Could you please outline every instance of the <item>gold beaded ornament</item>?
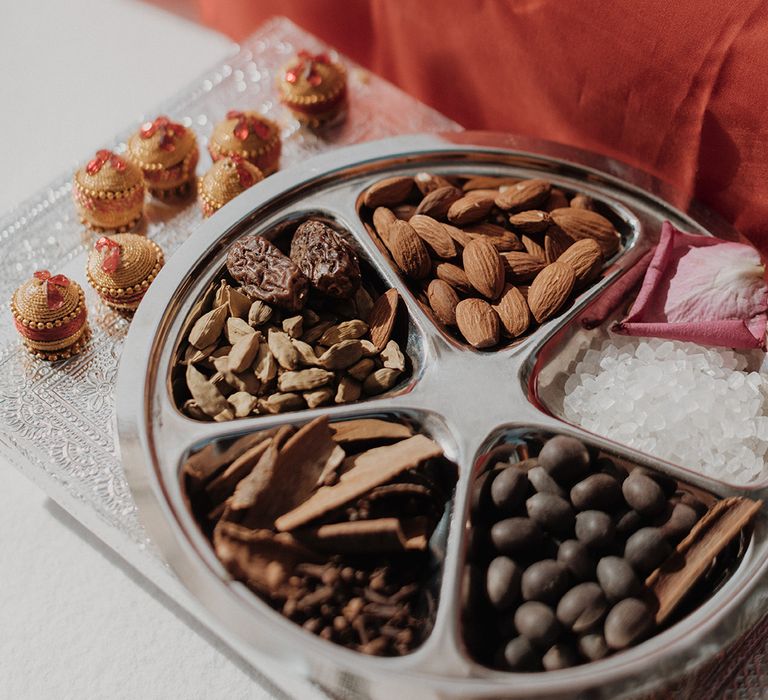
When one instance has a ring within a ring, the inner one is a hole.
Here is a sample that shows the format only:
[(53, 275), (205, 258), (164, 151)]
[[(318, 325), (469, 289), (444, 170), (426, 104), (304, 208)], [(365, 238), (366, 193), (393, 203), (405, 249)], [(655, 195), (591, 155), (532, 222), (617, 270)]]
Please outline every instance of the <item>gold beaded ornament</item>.
[(278, 168), (281, 151), (281, 142), (279, 128), (276, 123), (256, 112), (231, 110), (227, 113), (226, 118), (215, 126), (208, 145), (209, 152), (214, 162), (225, 156), (239, 156), (258, 167), (265, 176), (274, 173)]
[(99, 150), (89, 162), (75, 173), (73, 184), (73, 197), (81, 222), (90, 229), (98, 232), (109, 231), (127, 231), (134, 227), (142, 217), (145, 192), (145, 185), (141, 170), (131, 162), (108, 150)]
[(343, 65), (332, 61), (328, 55), (324, 53), (314, 55), (306, 51), (301, 51), (283, 69), (278, 80), (278, 88), (280, 100), (300, 122), (312, 128), (324, 126), (345, 114), (347, 106), (347, 73)]
[(34, 273), (33, 278), (23, 284), (14, 292), (11, 302), (11, 308), (15, 326), (28, 350), (38, 358), (50, 361), (66, 359), (81, 351), (90, 336), (83, 290), (77, 283), (60, 274), (55, 276), (45, 269)]
[(128, 156), (142, 171), (150, 192), (154, 196), (161, 199), (187, 195), (195, 178), (195, 170), (199, 157), (199, 151), (195, 134), (192, 130), (172, 121), (167, 116), (159, 116), (154, 120), (145, 123), (128, 141)]
[(228, 202), (255, 184), (265, 178), (259, 169), (246, 160), (239, 156), (226, 156), (216, 161), (204, 176), (198, 182), (198, 195), (204, 217), (208, 217)]
[(153, 241), (135, 234), (117, 234), (100, 238), (89, 255), (86, 270), (88, 281), (107, 305), (119, 311), (126, 312), (134, 312), (144, 295), (164, 264), (164, 256), (160, 247)]

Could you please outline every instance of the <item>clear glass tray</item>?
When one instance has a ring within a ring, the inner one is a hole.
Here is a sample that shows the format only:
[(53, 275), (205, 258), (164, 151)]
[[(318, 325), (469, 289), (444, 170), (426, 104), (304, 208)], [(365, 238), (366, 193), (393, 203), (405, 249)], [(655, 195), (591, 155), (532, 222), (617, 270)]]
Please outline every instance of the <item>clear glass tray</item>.
[[(68, 361), (50, 364), (33, 359), (21, 345), (6, 302), (0, 312), (0, 442), (5, 456), (51, 497), (178, 602), (191, 609), (195, 607), (152, 546), (142, 526), (120, 462), (114, 427), (114, 388), (117, 369), (129, 321), (103, 305), (85, 280), (85, 258), (96, 237), (79, 223), (71, 199), (71, 173), (67, 173), (0, 219), (0, 299), (10, 300), (13, 290), (39, 268), (65, 274), (85, 288), (93, 337), (86, 352)], [(273, 18), (243, 43), (235, 55), (213, 68), (170, 100), (144, 115), (148, 119), (164, 112), (195, 130), (202, 148), (198, 174), (202, 174), (211, 162), (204, 147), (213, 126), (230, 109), (258, 109), (280, 124), (283, 142), (282, 168), (333, 148), (398, 134), (458, 131), (460, 126), (343, 57), (349, 72), (350, 109), (346, 121), (321, 137), (301, 128), (276, 100), (275, 75), (297, 50), (326, 51), (332, 50), (285, 18)], [(196, 201), (174, 207), (148, 199), (145, 232), (162, 246), (168, 259), (203, 219)], [(120, 151), (131, 133), (139, 127), (138, 123), (120, 132), (111, 144), (93, 144), (93, 151), (104, 145)]]

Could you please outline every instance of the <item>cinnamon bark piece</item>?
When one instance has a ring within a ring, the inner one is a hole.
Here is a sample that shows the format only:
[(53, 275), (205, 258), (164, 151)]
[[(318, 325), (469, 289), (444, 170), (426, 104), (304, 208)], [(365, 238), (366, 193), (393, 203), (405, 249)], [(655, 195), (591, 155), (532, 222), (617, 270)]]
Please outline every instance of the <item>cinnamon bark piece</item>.
[(233, 494), (238, 483), (251, 472), (271, 443), (272, 436), (268, 436), (244, 452), (236, 459), (220, 474), (207, 485), (205, 489), (213, 504), (218, 504), (222, 503)]
[(221, 469), (235, 460), (252, 447), (274, 434), (275, 430), (260, 431), (244, 436), (236, 440), (231, 446), (224, 450), (220, 450), (218, 445), (211, 443), (198, 452), (190, 456), (183, 465), (182, 470), (189, 480), (190, 489), (200, 488)]
[(244, 582), (250, 587), (274, 595), (280, 595), (287, 587), (287, 580), (299, 563), (320, 563), (322, 558), (304, 547), (288, 533), (275, 533), (269, 530), (251, 530), (235, 523), (224, 521), (220, 521), (214, 530), (213, 542), (217, 556), (233, 577)]
[(293, 533), (297, 540), (315, 550), (332, 553), (396, 553), (404, 551), (422, 551), (426, 549), (432, 528), (431, 522), (427, 518), (417, 517), (401, 520), (394, 517), (327, 524), (314, 528), (303, 529)]
[(710, 566), (712, 562), (739, 533), (746, 527), (761, 508), (762, 502), (739, 497), (732, 497), (716, 502), (691, 530), (688, 536), (679, 543), (674, 553), (656, 570), (646, 580), (646, 586), (658, 600), (658, 609), (655, 616), (656, 625), (662, 625), (676, 607)]
[(330, 426), (335, 441), (341, 445), (360, 441), (389, 439), (394, 440), (406, 439), (413, 435), (412, 429), (406, 424), (378, 419), (354, 419), (346, 421), (335, 423)]
[(233, 514), (239, 514), (251, 507), (260, 493), (272, 477), (280, 447), (295, 430), (290, 426), (283, 426), (274, 436), (267, 447), (249, 473), (238, 482), (228, 505), (228, 510)]
[(275, 518), (291, 510), (309, 498), (336, 447), (326, 417), (322, 416), (310, 422), (297, 431), (272, 453), (264, 464), (257, 464), (253, 471), (238, 485), (230, 505), (233, 511), (246, 511), (242, 523), (254, 529), (272, 527)]
[(346, 453), (341, 446), (336, 445), (330, 455), (329, 455), (318, 480), (317, 486), (330, 485), (338, 480), (339, 474), (339, 468), (343, 463), (346, 457)]
[(371, 449), (354, 457), (354, 465), (340, 477), (339, 483), (333, 486), (321, 488), (299, 506), (279, 517), (275, 522), (276, 529), (282, 531), (295, 529), (328, 512), (343, 505), (376, 487), (389, 481), (408, 469), (412, 468), (429, 459), (442, 456), (443, 452), (439, 445), (425, 436), (419, 434), (394, 444)]

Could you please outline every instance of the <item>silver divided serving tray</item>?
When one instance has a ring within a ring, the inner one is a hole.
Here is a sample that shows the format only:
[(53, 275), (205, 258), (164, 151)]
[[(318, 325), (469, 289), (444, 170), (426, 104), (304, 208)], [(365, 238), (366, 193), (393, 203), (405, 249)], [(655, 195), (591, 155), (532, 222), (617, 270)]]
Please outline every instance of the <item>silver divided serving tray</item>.
[[(595, 698), (646, 690), (703, 662), (756, 622), (763, 610), (768, 549), (765, 511), (759, 513), (749, 547), (731, 578), (698, 609), (670, 628), (634, 648), (595, 663), (550, 673), (512, 674), (487, 669), (468, 657), (461, 640), (459, 620), (461, 570), (467, 544), (466, 531), (470, 485), (488, 451), (527, 433), (557, 432), (574, 435), (608, 452), (654, 468), (722, 496), (739, 493), (752, 497), (766, 492), (765, 484), (745, 489), (697, 475), (681, 467), (638, 453), (558, 420), (541, 402), (539, 380), (569, 369), (557, 349), (582, 337), (580, 316), (593, 301), (655, 243), (663, 219), (687, 231), (733, 237), (732, 230), (703, 211), (685, 213), (668, 202), (684, 203), (652, 178), (614, 162), (560, 146), (494, 134), (401, 137), (345, 148), (275, 174), (206, 221), (181, 247), (154, 282), (131, 325), (119, 372), (117, 412), (121, 454), (139, 510), (152, 538), (179, 577), (214, 620), (222, 636), (248, 658), (265, 652), (292, 664), (333, 693), (382, 698), (571, 697), (582, 691)], [(187, 452), (213, 440), (289, 422), (299, 424), (324, 413), (335, 419), (375, 415), (403, 415), (421, 425), (460, 467), (446, 538), (436, 622), (430, 637), (415, 653), (396, 659), (369, 658), (312, 636), (270, 608), (224, 570), (188, 510), (181, 487), (180, 466)], [(351, 232), (363, 256), (387, 285), (398, 289), (410, 317), (409, 351), (415, 371), (409, 382), (387, 395), (353, 404), (221, 423), (204, 423), (184, 417), (175, 406), (171, 394), (171, 366), (182, 328), (199, 299), (222, 272), (228, 245), (246, 233), (268, 233), (276, 224), (315, 213), (333, 219)], [(425, 171), (447, 174), (464, 173), (543, 177), (567, 189), (580, 190), (605, 202), (624, 223), (625, 250), (610, 262), (601, 281), (581, 294), (568, 309), (507, 349), (476, 352), (438, 329), (364, 228), (356, 208), (360, 193), (381, 177)]]

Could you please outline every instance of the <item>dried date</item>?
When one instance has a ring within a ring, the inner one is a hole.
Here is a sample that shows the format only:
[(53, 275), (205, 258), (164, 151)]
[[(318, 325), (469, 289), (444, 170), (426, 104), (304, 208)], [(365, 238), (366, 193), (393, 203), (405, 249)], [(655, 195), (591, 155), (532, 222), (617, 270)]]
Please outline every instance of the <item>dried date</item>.
[(266, 302), (290, 311), (298, 311), (305, 305), (310, 283), (295, 262), (285, 255), (276, 247), (260, 235), (249, 235), (239, 240), (232, 245), (227, 256), (227, 267), (232, 277), (242, 285), (240, 291), (252, 299)]
[(361, 285), (361, 277), (359, 265), (356, 254), (336, 231), (322, 222), (315, 220), (308, 220), (299, 226), (294, 235), (291, 243), (290, 256), (313, 286), (325, 295), (335, 298), (350, 298)]

